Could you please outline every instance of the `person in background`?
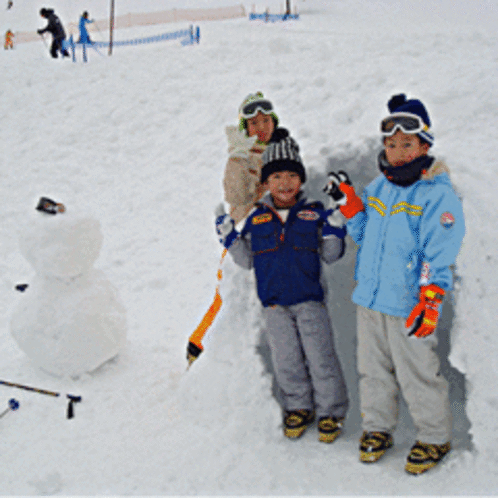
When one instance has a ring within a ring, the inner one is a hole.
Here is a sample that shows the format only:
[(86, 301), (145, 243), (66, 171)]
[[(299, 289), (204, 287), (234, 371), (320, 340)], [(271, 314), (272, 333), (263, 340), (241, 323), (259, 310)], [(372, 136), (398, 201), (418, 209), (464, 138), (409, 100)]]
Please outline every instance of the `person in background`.
[(14, 35), (14, 34), (9, 28), (5, 34), (4, 50), (5, 49), (13, 49), (14, 47), (13, 41)]
[(93, 43), (91, 39), (90, 38), (86, 25), (94, 22), (94, 20), (89, 19), (89, 15), (87, 11), (84, 11), (80, 18), (79, 23), (79, 38), (78, 43)]
[(40, 16), (48, 20), (46, 28), (36, 30), (38, 34), (42, 35), (46, 32), (50, 32), (53, 38), (50, 50), (51, 58), (57, 58), (59, 51), (63, 57), (69, 57), (69, 54), (65, 46), (66, 42), (66, 34), (63, 26), (59, 18), (55, 13), (53, 9), (41, 8), (40, 12)]

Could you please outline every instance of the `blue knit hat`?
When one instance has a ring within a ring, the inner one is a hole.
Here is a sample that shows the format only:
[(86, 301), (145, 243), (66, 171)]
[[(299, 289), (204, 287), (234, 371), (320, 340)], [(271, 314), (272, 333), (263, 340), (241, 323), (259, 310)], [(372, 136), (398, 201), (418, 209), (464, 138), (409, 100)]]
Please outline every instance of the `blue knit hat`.
[(423, 103), (417, 99), (407, 99), (405, 94), (399, 94), (391, 97), (387, 105), (391, 115), (402, 113), (407, 113), (420, 117), (428, 129), (417, 133), (419, 137), (430, 145), (434, 144), (434, 137), (432, 133), (430, 133), (431, 122), (427, 111)]

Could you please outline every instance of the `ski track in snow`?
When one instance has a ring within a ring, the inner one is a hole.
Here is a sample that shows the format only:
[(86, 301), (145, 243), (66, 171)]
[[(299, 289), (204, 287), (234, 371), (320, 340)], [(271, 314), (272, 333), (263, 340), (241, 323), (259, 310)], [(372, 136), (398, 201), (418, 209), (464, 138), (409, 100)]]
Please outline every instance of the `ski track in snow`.
[[(414, 10), (414, 2), (372, 2), (367, 6), (358, 0), (330, 3), (310, 0), (302, 3), (300, 22), (267, 25), (245, 19), (201, 23), (201, 45), (183, 48), (178, 41), (116, 49), (111, 58), (90, 52), (88, 65), (50, 60), (42, 42), (19, 45), (14, 52), (0, 52), (4, 71), (0, 86), (1, 148), (0, 303), (0, 379), (82, 395), (74, 420), (65, 420), (66, 400), (1, 387), (4, 401), (16, 396), (22, 407), (0, 420), (2, 495), (118, 495), (251, 494), (260, 495), (445, 494), (495, 494), (497, 487), (497, 341), (495, 331), (497, 236), (495, 151), (497, 144), (497, 34), (473, 23), (473, 17), (451, 11), (446, 19), (423, 15), (423, 5)], [(236, 122), (238, 104), (247, 93), (260, 89), (274, 102), (282, 125), (288, 127), (300, 146), (309, 173), (308, 192), (319, 199), (326, 172), (346, 165), (360, 189), (375, 175), (375, 155), (379, 149), (378, 126), (390, 94), (402, 91), (427, 103), (436, 134), (434, 153), (449, 162), (453, 181), (464, 202), (468, 232), (456, 268), (460, 279), (453, 304), (447, 303), (445, 325), (451, 329), (451, 350), (445, 372), (453, 377), (456, 447), (441, 467), (416, 479), (402, 471), (415, 432), (404, 408), (394, 448), (377, 466), (361, 465), (357, 451), (360, 426), (354, 351), (354, 308), (349, 299), (353, 286), (354, 247), (351, 241), (345, 259), (325, 269), (329, 290), (328, 303), (352, 401), (344, 435), (331, 446), (319, 443), (313, 426), (300, 441), (285, 441), (260, 331), (262, 327), (252, 276), (226, 260), (222, 311), (205, 342), (205, 352), (187, 373), (185, 355), (186, 341), (212, 300), (221, 249), (214, 234), (212, 211), (222, 197), (221, 180), (226, 159), (225, 125)], [(56, 378), (35, 368), (14, 343), (9, 331), (10, 313), (22, 295), (13, 291), (14, 284), (30, 281), (34, 273), (18, 251), (17, 236), (41, 194), (64, 202), (69, 210), (83, 206), (100, 220), (105, 241), (96, 266), (113, 282), (127, 311), (128, 345), (119, 357), (80, 379)], [(118, 40), (186, 28), (184, 23), (118, 31)], [(496, 20), (496, 2), (482, 2), (483, 17)], [(35, 15), (23, 17), (30, 29), (44, 25)], [(100, 16), (94, 0), (84, 7)], [(157, 3), (151, 0), (143, 7), (153, 11)], [(61, 1), (57, 4), (68, 14), (71, 7)]]

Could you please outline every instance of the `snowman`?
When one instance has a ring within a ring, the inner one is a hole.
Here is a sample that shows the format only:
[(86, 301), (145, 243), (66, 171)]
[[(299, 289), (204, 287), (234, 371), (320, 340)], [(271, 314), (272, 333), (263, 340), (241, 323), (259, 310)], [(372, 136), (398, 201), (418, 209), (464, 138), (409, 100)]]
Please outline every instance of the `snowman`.
[(38, 367), (54, 375), (77, 377), (84, 373), (92, 371), (117, 355), (126, 342), (126, 314), (115, 289), (102, 272), (93, 268), (101, 250), (103, 238), (98, 220), (74, 210), (65, 209), (64, 205), (42, 197), (20, 237), (19, 243), (22, 254), (36, 271), (31, 284), (16, 287), (24, 292), (11, 318), (10, 326), (12, 335), (19, 346)]

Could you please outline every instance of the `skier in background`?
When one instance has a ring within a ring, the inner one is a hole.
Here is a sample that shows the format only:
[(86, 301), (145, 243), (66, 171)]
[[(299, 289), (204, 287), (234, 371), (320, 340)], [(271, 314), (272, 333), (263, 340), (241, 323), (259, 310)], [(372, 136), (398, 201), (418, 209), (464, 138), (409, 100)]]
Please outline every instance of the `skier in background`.
[(41, 35), (46, 32), (50, 32), (52, 34), (53, 38), (52, 44), (50, 49), (50, 53), (53, 58), (57, 58), (60, 51), (63, 57), (69, 57), (69, 54), (65, 47), (66, 39), (66, 35), (62, 24), (58, 16), (55, 14), (53, 9), (41, 8), (40, 12), (40, 16), (47, 19), (48, 23), (45, 28), (37, 30), (37, 33)]
[(80, 18), (79, 22), (79, 26), (80, 38), (79, 37), (78, 43), (93, 43), (93, 42), (90, 38), (89, 34), (87, 30), (86, 25), (94, 22), (94, 20), (89, 19), (89, 15), (87, 11), (84, 11)]
[(4, 48), (5, 50), (10, 49), (8, 48), (13, 49), (14, 47), (13, 42), (14, 34), (10, 29), (5, 33), (5, 37)]

